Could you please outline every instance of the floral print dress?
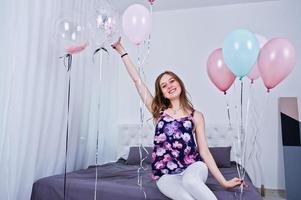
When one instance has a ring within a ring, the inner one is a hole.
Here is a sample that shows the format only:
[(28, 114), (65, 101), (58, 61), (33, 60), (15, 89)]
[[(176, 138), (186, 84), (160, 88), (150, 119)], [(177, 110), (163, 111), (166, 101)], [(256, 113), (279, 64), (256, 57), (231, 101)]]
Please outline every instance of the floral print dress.
[(180, 173), (186, 169), (189, 165), (197, 161), (201, 161), (194, 138), (193, 133), (194, 126), (193, 121), (193, 115), (194, 111), (188, 116), (176, 119), (163, 112), (161, 114), (156, 126), (154, 140), (154, 148), (152, 154), (152, 178), (156, 180), (160, 178), (163, 174), (176, 174)]

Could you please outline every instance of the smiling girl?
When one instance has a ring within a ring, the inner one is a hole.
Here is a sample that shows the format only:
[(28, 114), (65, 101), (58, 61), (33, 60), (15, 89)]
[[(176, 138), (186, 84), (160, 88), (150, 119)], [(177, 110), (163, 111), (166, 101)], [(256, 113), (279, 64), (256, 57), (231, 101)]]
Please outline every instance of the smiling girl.
[(215, 200), (217, 199), (211, 190), (205, 184), (208, 174), (208, 169), (222, 186), (227, 189), (241, 184), (240, 178), (234, 178), (230, 180), (226, 180), (218, 168), (210, 152), (206, 141), (205, 132), (205, 124), (203, 115), (201, 112), (194, 110), (193, 106), (187, 97), (184, 85), (180, 78), (174, 73), (169, 71), (165, 71), (158, 76), (155, 82), (155, 93), (154, 97), (141, 79), (136, 69), (129, 56), (121, 44), (120, 39), (112, 46), (121, 56), (123, 62), (130, 76), (134, 82), (139, 94), (147, 108), (151, 113), (156, 123), (154, 142), (154, 148), (152, 154), (152, 176), (161, 192), (168, 197), (175, 200)]

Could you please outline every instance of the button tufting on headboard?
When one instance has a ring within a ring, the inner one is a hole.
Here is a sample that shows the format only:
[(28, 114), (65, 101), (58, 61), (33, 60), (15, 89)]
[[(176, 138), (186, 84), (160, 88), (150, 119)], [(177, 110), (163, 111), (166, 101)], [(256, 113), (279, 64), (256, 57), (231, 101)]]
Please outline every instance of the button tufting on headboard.
[(233, 160), (238, 161), (236, 153), (237, 154), (238, 154), (237, 150), (238, 150), (237, 146), (238, 142), (237, 132), (238, 128), (231, 128), (227, 125), (219, 124), (208, 124), (207, 123), (205, 132), (206, 134), (207, 142), (209, 147), (224, 147), (231, 146), (231, 160)]
[(143, 146), (153, 146), (154, 128), (154, 126), (148, 125), (145, 126), (141, 128), (139, 124), (120, 124), (118, 128), (119, 130), (119, 139), (118, 143), (117, 154), (118, 158), (122, 157), (126, 159), (128, 155), (130, 146), (139, 146), (140, 144)]

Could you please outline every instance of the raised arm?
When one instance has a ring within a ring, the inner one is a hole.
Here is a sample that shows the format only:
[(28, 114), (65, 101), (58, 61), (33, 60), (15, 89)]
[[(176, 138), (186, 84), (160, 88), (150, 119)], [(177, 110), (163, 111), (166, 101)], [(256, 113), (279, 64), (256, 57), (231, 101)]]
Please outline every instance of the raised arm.
[(208, 168), (212, 174), (220, 184), (221, 185), (226, 189), (234, 187), (241, 184), (242, 183), (240, 179), (238, 178), (234, 178), (228, 181), (226, 180), (218, 168), (215, 161), (212, 156), (209, 150), (206, 139), (205, 134), (205, 124), (203, 114), (197, 111), (195, 111), (194, 118), (194, 122), (196, 126), (196, 138), (200, 154), (206, 164)]
[(112, 43), (112, 48), (114, 48), (120, 55), (125, 66), (127, 71), (134, 82), (138, 92), (143, 102), (146, 106), (149, 111), (152, 112), (151, 105), (153, 100), (153, 96), (151, 94), (149, 90), (143, 81), (142, 81), (140, 76), (135, 66), (131, 60), (129, 56), (123, 47), (120, 41), (121, 41), (121, 38), (119, 38), (118, 41), (113, 44)]

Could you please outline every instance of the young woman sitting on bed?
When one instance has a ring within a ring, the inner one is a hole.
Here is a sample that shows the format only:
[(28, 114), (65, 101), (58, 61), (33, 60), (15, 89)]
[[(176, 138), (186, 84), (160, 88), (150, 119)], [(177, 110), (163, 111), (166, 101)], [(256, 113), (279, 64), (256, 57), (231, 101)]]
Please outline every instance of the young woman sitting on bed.
[[(175, 200), (213, 200), (217, 199), (211, 190), (205, 184), (208, 173), (208, 168), (213, 175), (224, 188), (232, 188), (242, 183), (239, 178), (234, 178), (230, 180), (226, 180), (218, 168), (208, 148), (204, 131), (205, 124), (203, 114), (195, 110), (186, 95), (186, 91), (183, 83), (177, 75), (169, 71), (165, 71), (158, 76), (155, 82), (155, 96), (153, 97), (139, 75), (129, 56), (121, 44), (120, 39), (111, 46), (121, 55), (123, 62), (130, 76), (134, 82), (139, 94), (147, 108), (152, 114), (156, 122), (156, 127), (154, 141), (154, 147), (152, 155), (153, 161), (152, 165), (153, 177), (156, 181), (158, 187), (161, 192), (168, 197)], [(195, 143), (194, 134), (196, 138), (197, 144)]]

